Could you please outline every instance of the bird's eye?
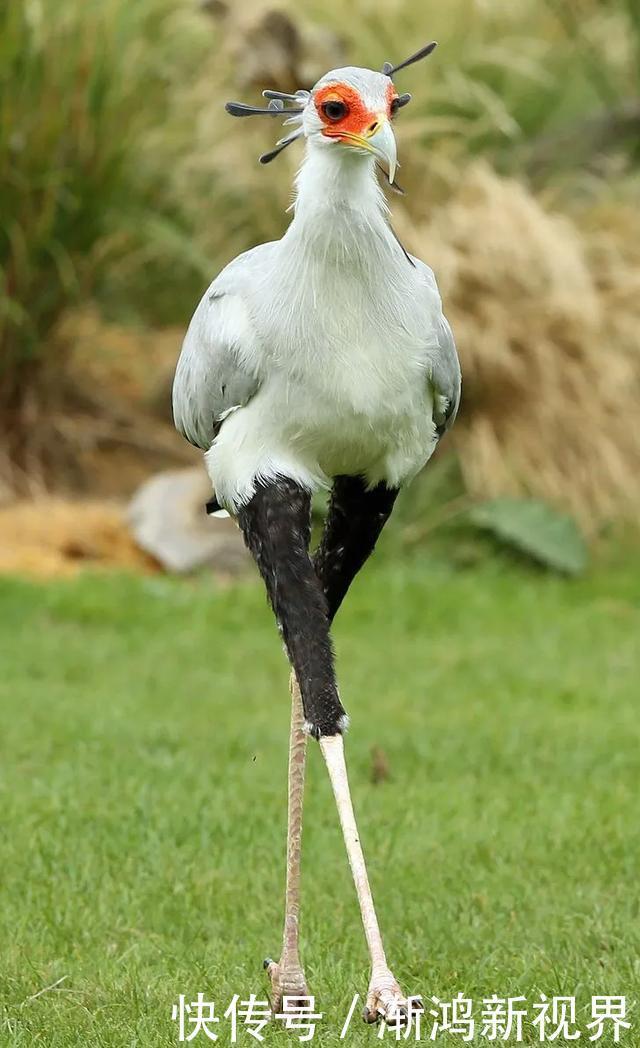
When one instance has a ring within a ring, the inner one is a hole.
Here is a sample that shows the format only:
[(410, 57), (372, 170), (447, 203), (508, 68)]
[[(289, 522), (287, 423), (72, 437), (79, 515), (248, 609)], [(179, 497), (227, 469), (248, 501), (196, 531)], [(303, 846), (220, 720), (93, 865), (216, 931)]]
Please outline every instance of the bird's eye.
[(342, 120), (348, 114), (348, 107), (344, 102), (337, 100), (329, 100), (321, 106), (322, 111), (328, 120), (335, 122)]

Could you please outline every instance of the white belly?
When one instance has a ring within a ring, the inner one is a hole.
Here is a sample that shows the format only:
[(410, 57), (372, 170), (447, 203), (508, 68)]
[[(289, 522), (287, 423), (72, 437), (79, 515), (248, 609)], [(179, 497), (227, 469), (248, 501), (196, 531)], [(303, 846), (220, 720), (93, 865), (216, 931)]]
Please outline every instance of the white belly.
[(422, 369), (405, 369), (404, 378), (388, 365), (385, 375), (380, 367), (372, 367), (370, 354), (364, 361), (359, 354), (353, 354), (353, 366), (338, 372), (326, 359), (324, 370), (302, 376), (279, 370), (246, 407), (234, 411), (225, 421), (205, 460), (219, 501), (233, 512), (253, 495), (257, 479), (268, 480), (283, 474), (312, 490), (329, 486), (335, 475), (362, 475), (372, 485), (383, 481), (397, 488), (416, 474), (428, 460), (436, 445), (436, 433), (432, 418), (432, 402)]

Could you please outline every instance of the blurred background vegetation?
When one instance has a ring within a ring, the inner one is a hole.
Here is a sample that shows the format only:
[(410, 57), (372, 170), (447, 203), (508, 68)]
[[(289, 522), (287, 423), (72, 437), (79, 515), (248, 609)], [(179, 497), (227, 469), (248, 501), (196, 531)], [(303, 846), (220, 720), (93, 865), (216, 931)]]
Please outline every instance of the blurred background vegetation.
[(403, 74), (402, 87), (414, 95), (396, 124), (405, 197), (392, 199), (395, 226), (407, 246), (434, 266), (460, 349), (464, 376), (463, 408), (453, 435), (404, 507), (401, 521), (411, 543), (481, 500), (500, 499), (498, 515), (524, 497), (569, 514), (590, 538), (617, 521), (634, 520), (640, 501), (640, 211), (640, 9), (634, 0), (452, 0), (444, 6), (408, 0), (351, 0), (348, 17), (338, 0), (242, 0), (28, 0), (0, 6), (0, 501), (48, 493), (127, 498), (143, 478), (159, 468), (197, 460), (172, 432), (167, 394), (183, 331), (202, 290), (225, 261), (258, 241), (282, 235), (298, 155), (295, 147), (264, 171), (256, 157), (274, 142), (278, 123), (232, 123), (222, 109), (229, 96), (255, 101), (261, 89), (309, 87), (328, 68), (347, 63), (380, 67), (385, 59), (399, 61), (432, 36), (440, 45), (429, 62)]

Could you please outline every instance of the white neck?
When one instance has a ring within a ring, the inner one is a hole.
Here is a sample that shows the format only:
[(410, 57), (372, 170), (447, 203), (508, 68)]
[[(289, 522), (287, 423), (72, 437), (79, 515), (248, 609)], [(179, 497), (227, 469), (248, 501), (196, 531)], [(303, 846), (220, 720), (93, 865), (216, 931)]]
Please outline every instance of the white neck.
[(317, 145), (308, 142), (305, 157), (295, 182), (294, 218), (285, 236), (285, 240), (308, 252), (320, 249), (324, 258), (333, 244), (341, 256), (352, 256), (354, 252), (376, 254), (396, 244), (388, 223), (388, 207), (375, 173), (375, 160), (373, 156), (363, 156), (351, 149), (336, 145), (328, 146)]

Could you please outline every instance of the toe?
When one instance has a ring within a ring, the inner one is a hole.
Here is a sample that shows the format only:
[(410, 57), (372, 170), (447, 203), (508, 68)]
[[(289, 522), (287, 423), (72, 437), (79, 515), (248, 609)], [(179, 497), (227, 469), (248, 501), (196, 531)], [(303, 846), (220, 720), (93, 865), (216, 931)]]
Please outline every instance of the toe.
[(386, 1017), (388, 1021), (398, 1025), (400, 1027), (407, 1026), (409, 1017), (408, 1008), (405, 1002), (397, 1002), (388, 1009)]
[(389, 970), (382, 972), (376, 972), (370, 983), (362, 1019), (367, 1023), (383, 1022), (398, 1029), (408, 1026), (410, 1022), (412, 1011), (416, 1011), (423, 1007), (418, 1000), (411, 998), (407, 999)]

